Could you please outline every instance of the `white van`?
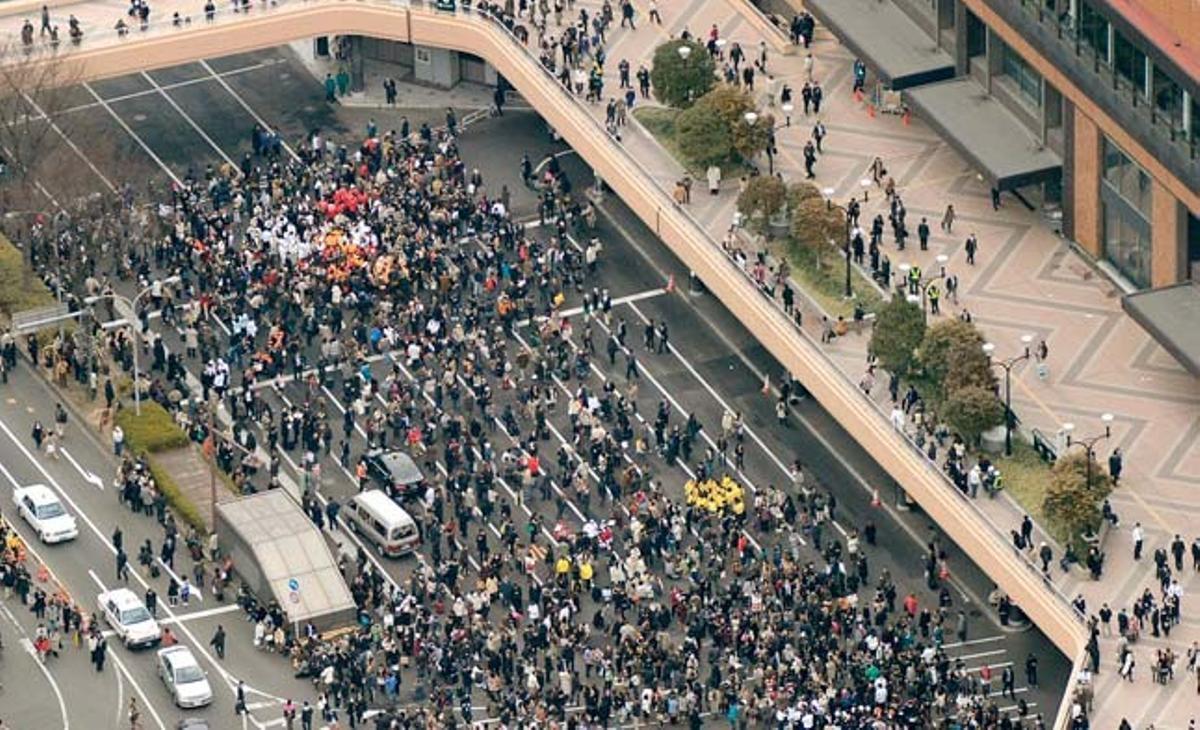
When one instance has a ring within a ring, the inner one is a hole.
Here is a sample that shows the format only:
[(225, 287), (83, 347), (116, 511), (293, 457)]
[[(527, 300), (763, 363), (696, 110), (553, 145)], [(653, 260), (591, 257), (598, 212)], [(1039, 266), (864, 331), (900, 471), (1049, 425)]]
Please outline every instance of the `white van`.
[(375, 545), (380, 555), (391, 557), (397, 557), (413, 552), (421, 540), (415, 521), (405, 510), (380, 490), (368, 490), (355, 495), (341, 512), (351, 529)]

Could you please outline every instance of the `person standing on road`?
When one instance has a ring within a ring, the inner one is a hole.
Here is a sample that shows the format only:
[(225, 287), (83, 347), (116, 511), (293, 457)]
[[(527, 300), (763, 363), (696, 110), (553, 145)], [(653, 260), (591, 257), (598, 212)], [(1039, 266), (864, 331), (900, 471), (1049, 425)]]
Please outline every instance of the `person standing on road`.
[(122, 581), (127, 584), (129, 579), (128, 557), (125, 551), (121, 548), (117, 548), (115, 557), (116, 565), (116, 574), (117, 580)]
[(219, 624), (208, 644), (214, 649), (218, 659), (224, 660), (225, 656), (226, 637), (226, 633), (222, 625)]
[(1140, 522), (1136, 522), (1131, 533), (1131, 537), (1133, 545), (1133, 558), (1136, 562), (1141, 559), (1144, 543), (1144, 531)]
[(141, 730), (142, 726), (141, 721), (141, 712), (138, 706), (136, 697), (130, 697), (128, 709), (128, 715), (130, 726), (130, 730)]

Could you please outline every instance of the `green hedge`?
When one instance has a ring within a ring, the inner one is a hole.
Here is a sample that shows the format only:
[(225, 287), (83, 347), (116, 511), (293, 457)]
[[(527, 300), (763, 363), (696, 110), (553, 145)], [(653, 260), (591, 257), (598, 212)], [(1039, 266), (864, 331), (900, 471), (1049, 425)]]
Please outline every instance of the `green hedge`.
[(55, 304), (55, 297), (36, 274), (28, 270), (23, 252), (18, 249), (4, 236), (0, 234), (0, 313), (10, 319), (13, 313), (29, 309)]
[(127, 446), (135, 452), (151, 454), (188, 446), (189, 440), (186, 433), (177, 425), (169, 412), (156, 402), (150, 401), (143, 401), (140, 415), (136, 415), (134, 407), (126, 405), (119, 410), (115, 418), (116, 423), (123, 429)]
[(156, 402), (146, 401), (142, 403), (140, 416), (136, 414), (134, 407), (126, 405), (117, 412), (115, 420), (125, 433), (126, 445), (132, 452), (145, 458), (158, 489), (163, 493), (169, 506), (177, 517), (204, 534), (208, 528), (205, 519), (200, 510), (191, 500), (187, 499), (169, 472), (153, 459), (153, 454), (190, 446), (190, 441), (185, 432), (177, 425), (169, 412)]

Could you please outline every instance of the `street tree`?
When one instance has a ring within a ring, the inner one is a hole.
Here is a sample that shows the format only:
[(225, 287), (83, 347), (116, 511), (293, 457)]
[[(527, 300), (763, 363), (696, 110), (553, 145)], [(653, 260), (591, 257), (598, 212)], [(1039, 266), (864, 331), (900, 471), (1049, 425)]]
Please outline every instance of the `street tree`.
[[(704, 46), (692, 40), (674, 39), (660, 45), (655, 49), (651, 71), (651, 81), (655, 98), (666, 105), (677, 108), (687, 108), (710, 91), (716, 83), (716, 64)], [(681, 48), (688, 49), (681, 53)]]
[(906, 373), (914, 361), (916, 349), (922, 341), (925, 333), (925, 321), (923, 313), (919, 305), (911, 303), (904, 297), (895, 296), (879, 310), (872, 334), (870, 348), (885, 369), (899, 375)]
[(952, 391), (946, 395), (942, 411), (946, 422), (969, 444), (973, 445), (977, 444), (982, 433), (1002, 423), (1003, 419), (1003, 407), (993, 391), (977, 386), (968, 386)]
[[(1074, 452), (1060, 457), (1052, 468), (1046, 491), (1043, 500), (1043, 511), (1052, 525), (1058, 526), (1064, 537), (1075, 544), (1082, 535), (1096, 533), (1101, 523), (1103, 502), (1111, 494), (1114, 485), (1108, 473), (1092, 459), (1089, 467), (1089, 456), (1080, 452)], [(1090, 472), (1090, 487), (1087, 479)]]

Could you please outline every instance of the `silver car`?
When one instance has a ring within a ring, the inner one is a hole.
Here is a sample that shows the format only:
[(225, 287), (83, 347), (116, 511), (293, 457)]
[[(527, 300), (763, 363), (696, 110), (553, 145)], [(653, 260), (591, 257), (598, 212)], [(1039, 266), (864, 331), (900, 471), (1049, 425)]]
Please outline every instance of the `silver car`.
[(157, 653), (159, 676), (172, 694), (176, 706), (183, 708), (196, 708), (210, 704), (213, 699), (213, 693), (206, 674), (196, 660), (190, 649), (182, 645), (160, 649)]

